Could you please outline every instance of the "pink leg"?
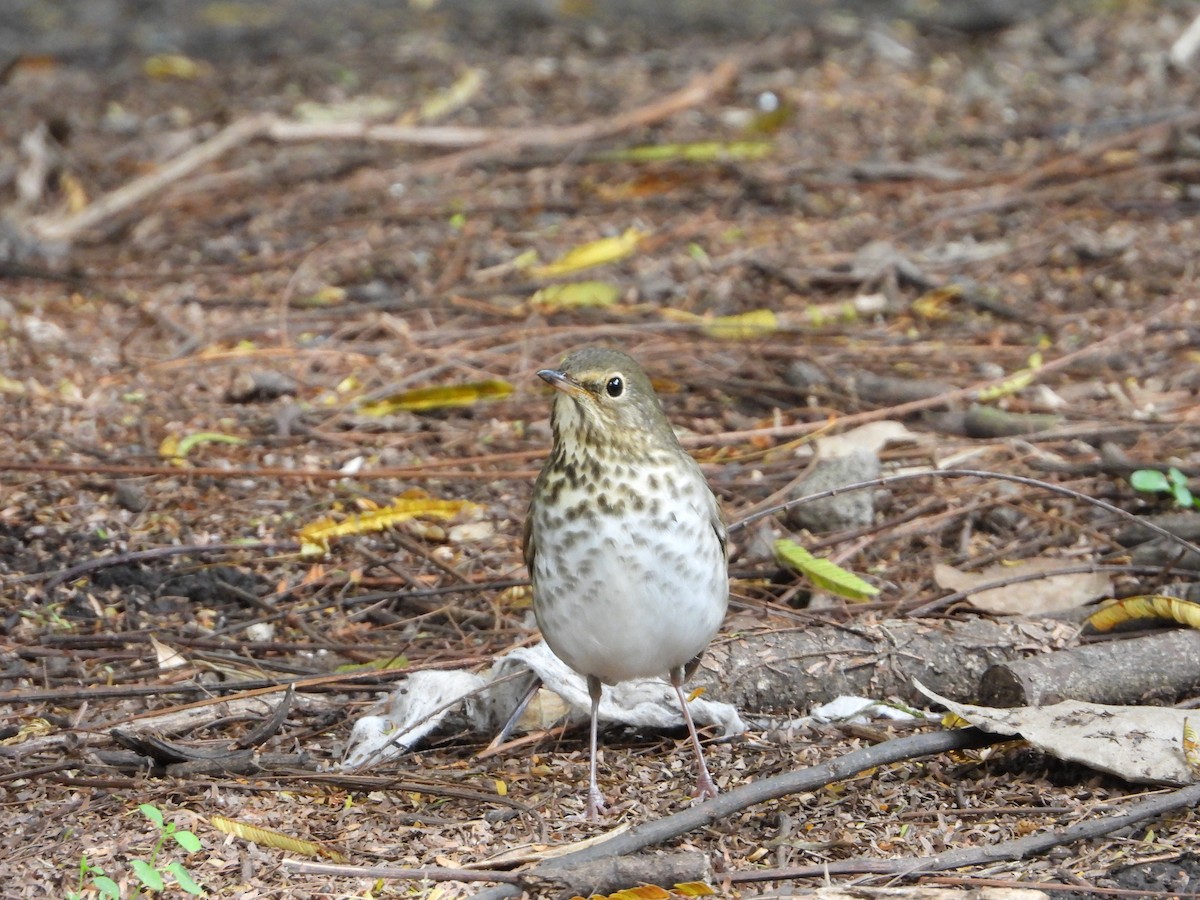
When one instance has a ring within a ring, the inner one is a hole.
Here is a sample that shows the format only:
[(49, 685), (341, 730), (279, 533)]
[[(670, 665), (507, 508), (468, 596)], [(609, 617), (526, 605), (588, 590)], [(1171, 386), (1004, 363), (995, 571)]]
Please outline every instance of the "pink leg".
[(696, 756), (697, 779), (695, 796), (704, 799), (713, 799), (718, 795), (718, 791), (711, 777), (706, 764), (696, 728), (689, 710), (686, 696), (683, 690), (683, 683), (685, 679), (684, 670), (680, 668), (670, 672), (670, 679), (676, 690), (682, 712)]
[(587, 680), (591, 702), (590, 751), (590, 770), (586, 812), (587, 821), (595, 821), (607, 812), (603, 796), (598, 786), (597, 773), (598, 710), (602, 689), (602, 685), (599, 679), (593, 676), (588, 676)]

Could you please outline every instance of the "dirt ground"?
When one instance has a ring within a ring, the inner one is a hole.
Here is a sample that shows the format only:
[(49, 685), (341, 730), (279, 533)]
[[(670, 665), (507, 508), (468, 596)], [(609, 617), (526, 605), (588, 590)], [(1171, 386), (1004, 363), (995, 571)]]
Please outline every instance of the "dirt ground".
[[(533, 373), (586, 343), (617, 345), (640, 359), (734, 524), (782, 499), (810, 461), (808, 440), (879, 421), (908, 429), (876, 455), (882, 475), (954, 467), (1038, 478), (1083, 496), (987, 479), (910, 479), (871, 493), (866, 523), (805, 527), (781, 512), (733, 534), (731, 614), (719, 642), (823, 627), (867, 633), (920, 612), (934, 627), (977, 614), (935, 578), (935, 565), (965, 571), (1044, 557), (1110, 566), (1111, 596), (1151, 594), (1190, 579), (1198, 563), (1117, 540), (1128, 524), (1087, 497), (1139, 515), (1170, 511), (1169, 499), (1132, 490), (1131, 471), (1172, 466), (1200, 478), (1200, 228), (1200, 63), (1167, 58), (1195, 11), (1189, 3), (1059, 4), (1027, 18), (954, 30), (932, 19), (817, 5), (789, 17), (753, 2), (740, 23), (683, 8), (660, 19), (618, 5), (423, 9), (381, 4), (21, 4), (0, 30), (0, 404), (0, 739), (0, 897), (97, 896), (96, 866), (135, 895), (133, 861), (180, 862), (214, 897), (470, 896), (481, 884), (302, 872), (284, 862), (312, 855), (225, 832), (215, 816), (315, 843), (342, 865), (497, 869), (689, 807), (690, 755), (682, 733), (617, 727), (605, 734), (601, 780), (615, 813), (599, 826), (579, 821), (587, 769), (585, 729), (550, 727), (484, 755), (492, 736), (444, 727), (416, 751), (354, 774), (337, 768), (354, 722), (412, 671), (488, 667), (493, 657), (535, 640), (519, 540), (531, 483), (550, 442), (547, 391)], [(705, 854), (724, 896), (800, 893), (822, 882), (781, 873), (849, 860), (905, 860), (998, 843), (1098, 818), (1156, 790), (1010, 745), (983, 757), (936, 755), (893, 764), (747, 809), (662, 844)], [(1200, 892), (1200, 817), (1193, 808), (1033, 855), (924, 876), (926, 884), (1040, 886), (1052, 896), (1162, 896)], [(780, 726), (824, 697), (743, 711), (748, 732), (707, 746), (722, 791), (909, 733), (902, 726)], [(769, 541), (787, 535), (882, 589), (869, 603), (833, 601), (772, 557)], [(390, 509), (395, 500), (470, 501), (447, 518), (393, 516), (371, 529), (353, 516)], [(161, 739), (217, 756), (167, 768), (171, 751), (116, 740), (149, 714)], [(158, 832), (137, 806), (150, 803), (203, 846), (153, 851)], [(303, 554), (304, 527), (328, 518), (342, 529)], [(279, 722), (269, 717), (291, 682), (297, 691)], [(891, 876), (843, 874), (830, 880), (887, 884)], [(404, 391), (467, 385), (446, 397)]]

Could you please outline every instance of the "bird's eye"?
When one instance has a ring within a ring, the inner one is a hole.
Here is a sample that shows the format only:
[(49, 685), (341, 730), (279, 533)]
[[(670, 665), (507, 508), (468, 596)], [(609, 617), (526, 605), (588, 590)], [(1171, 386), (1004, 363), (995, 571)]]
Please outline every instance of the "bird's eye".
[(607, 380), (605, 387), (606, 393), (613, 398), (618, 398), (624, 393), (625, 385), (623, 380), (620, 376), (614, 375)]

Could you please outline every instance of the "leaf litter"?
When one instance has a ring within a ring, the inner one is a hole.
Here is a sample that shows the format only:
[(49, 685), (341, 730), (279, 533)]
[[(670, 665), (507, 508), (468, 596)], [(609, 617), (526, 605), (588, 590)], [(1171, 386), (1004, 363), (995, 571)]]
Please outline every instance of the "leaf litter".
[[(403, 656), (410, 671), (485, 667), (534, 634), (517, 548), (531, 480), (549, 443), (546, 400), (531, 373), (585, 342), (616, 342), (677, 390), (663, 394), (670, 417), (703, 461), (731, 521), (782, 496), (804, 466), (790, 442), (823, 430), (891, 420), (933, 440), (875, 447), (886, 475), (970, 458), (974, 466), (1041, 477), (1139, 513), (1169, 509), (1169, 499), (1136, 494), (1124, 479), (1150, 465), (1196, 477), (1195, 223), (1188, 214), (1195, 79), (1151, 64), (1188, 24), (1169, 9), (1051, 10), (974, 42), (899, 20), (849, 32), (821, 20), (744, 42), (684, 33), (654, 49), (617, 27), (605, 53), (558, 22), (501, 50), (442, 33), (419, 45), (363, 23), (354, 3), (330, 27), (360, 36), (316, 54), (159, 57), (150, 75), (127, 43), (128, 67), (90, 68), (86, 58), (22, 56), (4, 75), (3, 147), (31, 149), (0, 169), (0, 190), (34, 224), (67, 222), (69, 267), (56, 269), (37, 238), (5, 237), (2, 374), (7, 444), (0, 494), (0, 572), (5, 586), (3, 783), (7, 894), (46, 897), (74, 890), (83, 854), (115, 876), (148, 854), (155, 832), (129, 812), (150, 801), (204, 840), (187, 865), (209, 889), (314, 892), (315, 877), (283, 871), (279, 856), (249, 842), (227, 843), (215, 822), (232, 821), (324, 848), (359, 864), (485, 866), (515, 846), (562, 846), (594, 835), (575, 819), (587, 760), (580, 730), (545, 726), (488, 755), (484, 738), (445, 730), (429, 746), (352, 779), (320, 769), (341, 757), (353, 719), (407, 672), (354, 666)], [(872, 526), (827, 534), (777, 534), (883, 588), (879, 600), (807, 610), (808, 586), (745, 532), (734, 539), (734, 598), (739, 627), (863, 629), (939, 598), (936, 564), (971, 573), (1031, 559), (1111, 563), (1114, 596), (1155, 594), (1188, 577), (1175, 552), (1152, 571), (1128, 567), (1107, 513), (1031, 489), (933, 479), (880, 488)], [(910, 859), (965, 845), (995, 843), (1098, 816), (1137, 795), (1129, 783), (1018, 745), (979, 758), (938, 756), (888, 766), (744, 811), (686, 839), (729, 873), (868, 859)], [(1197, 836), (1194, 810), (1017, 862), (957, 874), (1113, 888), (1130, 872), (1183, 859)], [(900, 725), (787, 725), (787, 709), (708, 751), (721, 790), (832, 759), (895, 734)], [(605, 734), (602, 777), (619, 829), (687, 808), (688, 760), (673, 732), (627, 728)], [(225, 704), (225, 685), (274, 697), (290, 681), (302, 699), (258, 751), (265, 769), (226, 774), (197, 758), (161, 774), (120, 755), (108, 732), (139, 716), (173, 714), (168, 739), (227, 754), (267, 716)], [(415, 487), (445, 503), (479, 505), (494, 525), (463, 541), (386, 508)], [(1060, 423), (1022, 435), (972, 433), (959, 401), (970, 395), (1009, 415), (1039, 414), (1038, 386), (1066, 399)], [(302, 100), (326, 111), (381, 110), (378, 128), (349, 139), (320, 118), (267, 128), (252, 116)], [(225, 141), (132, 205), (106, 212), (99, 200), (218, 134)], [(766, 155), (734, 123), (758, 120), (763, 91), (782, 99)], [(365, 416), (357, 397), (395, 398), (444, 384), (469, 387), (434, 399)], [(934, 379), (964, 394), (879, 403), (870, 392)], [(299, 562), (297, 533), (333, 516), (321, 566)], [(288, 389), (244, 392), (236, 387), (252, 362)], [(548, 294), (546, 281), (583, 272), (601, 286)], [(115, 562), (47, 588), (49, 577), (101, 556)], [(163, 440), (188, 438), (186, 467), (162, 462)], [(308, 28), (307, 17), (281, 17), (268, 41)], [(1180, 758), (1195, 760), (1194, 719), (1178, 733)], [(363, 890), (363, 878), (320, 877), (345, 893)], [(549, 264), (511, 264), (534, 245)], [(125, 552), (157, 549), (171, 555), (123, 560)], [(739, 79), (716, 78), (732, 54)], [(443, 897), (477, 889), (451, 881)]]

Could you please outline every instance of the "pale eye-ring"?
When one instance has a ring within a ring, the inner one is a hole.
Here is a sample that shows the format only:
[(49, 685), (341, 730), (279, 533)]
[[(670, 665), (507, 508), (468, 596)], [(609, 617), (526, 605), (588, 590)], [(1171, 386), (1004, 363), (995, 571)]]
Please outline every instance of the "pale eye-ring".
[(605, 390), (609, 397), (614, 398), (618, 398), (624, 393), (625, 387), (624, 380), (618, 375), (613, 375), (606, 381)]

